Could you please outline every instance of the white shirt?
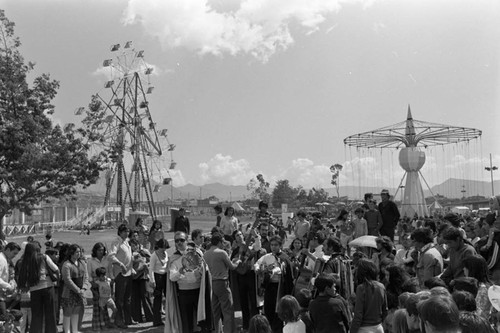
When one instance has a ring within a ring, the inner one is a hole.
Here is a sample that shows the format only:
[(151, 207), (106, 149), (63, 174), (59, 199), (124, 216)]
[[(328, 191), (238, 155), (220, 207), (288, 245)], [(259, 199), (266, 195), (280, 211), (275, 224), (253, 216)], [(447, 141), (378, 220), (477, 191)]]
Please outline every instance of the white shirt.
[(167, 270), (168, 259), (168, 255), (166, 251), (165, 252), (165, 257), (162, 261), (157, 255), (156, 251), (154, 251), (150, 258), (150, 266), (149, 273), (150, 281), (155, 284), (155, 280), (154, 273), (161, 274), (166, 274)]
[(299, 319), (297, 322), (290, 322), (286, 324), (283, 328), (283, 333), (304, 333), (306, 332), (306, 328), (304, 323), (303, 321)]

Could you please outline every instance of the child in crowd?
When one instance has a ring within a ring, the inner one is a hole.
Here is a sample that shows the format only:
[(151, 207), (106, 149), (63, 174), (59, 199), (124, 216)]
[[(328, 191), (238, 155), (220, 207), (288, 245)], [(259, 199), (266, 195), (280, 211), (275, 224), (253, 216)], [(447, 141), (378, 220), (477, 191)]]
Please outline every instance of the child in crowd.
[(315, 280), (314, 284), (318, 292), (318, 296), (313, 300), (311, 302), (309, 307), (310, 317), (315, 329), (315, 333), (321, 333), (334, 332), (343, 333), (348, 332), (350, 323), (350, 316), (347, 307), (347, 303), (340, 295), (336, 293), (335, 286), (335, 278), (334, 274), (320, 274)]
[(303, 321), (306, 327), (306, 333), (310, 333), (314, 332), (314, 327), (312, 323), (309, 311), (309, 306), (312, 298), (312, 294), (310, 290), (306, 288), (302, 289), (296, 294), (296, 298), (301, 308), (299, 314), (300, 319)]
[(339, 215), (337, 219), (338, 221), (338, 226), (340, 230), (340, 240), (343, 247), (343, 248), (347, 249), (347, 255), (350, 255), (350, 250), (348, 245), (351, 240), (353, 240), (355, 226), (353, 222), (348, 220), (348, 216), (349, 214), (346, 210), (342, 210)]
[(354, 233), (353, 237), (356, 238), (366, 235), (368, 235), (368, 231), (367, 222), (363, 217), (365, 212), (363, 208), (359, 207), (354, 211), (355, 215), (355, 218), (353, 219), (354, 229)]
[(248, 333), (272, 333), (272, 331), (269, 322), (265, 316), (259, 314), (252, 317), (249, 322), (249, 326)]
[(304, 322), (299, 318), (300, 310), (300, 306), (294, 296), (288, 295), (284, 295), (280, 300), (277, 307), (277, 311), (279, 318), (286, 324), (283, 328), (283, 333), (306, 333), (306, 328)]
[(112, 317), (114, 320), (117, 309), (114, 301), (112, 297), (111, 279), (106, 276), (106, 270), (103, 266), (99, 268), (97, 268), (95, 272), (97, 279), (95, 282), (99, 289), (99, 305), (104, 312), (111, 308), (112, 312)]

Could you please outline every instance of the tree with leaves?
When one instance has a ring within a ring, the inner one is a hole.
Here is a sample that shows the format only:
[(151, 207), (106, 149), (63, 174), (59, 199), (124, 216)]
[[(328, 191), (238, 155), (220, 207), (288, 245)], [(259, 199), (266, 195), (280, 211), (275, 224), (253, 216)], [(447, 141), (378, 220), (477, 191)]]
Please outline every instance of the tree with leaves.
[(273, 207), (277, 208), (281, 207), (281, 204), (288, 204), (290, 205), (294, 203), (300, 190), (294, 188), (290, 185), (288, 180), (278, 180), (273, 190), (272, 195), (272, 203)]
[(255, 179), (253, 178), (251, 179), (247, 185), (247, 190), (251, 192), (251, 194), (252, 198), (257, 199), (257, 198), (262, 201), (269, 202), (270, 198), (270, 194), (268, 192), (270, 184), (266, 182), (262, 174), (258, 174)]
[(339, 190), (340, 184), (340, 172), (342, 171), (343, 167), (341, 164), (335, 164), (330, 167), (330, 171), (332, 172), (332, 177), (331, 184), (335, 186), (337, 194), (337, 198), (340, 198)]
[(308, 204), (312, 206), (317, 204), (318, 203), (324, 202), (328, 200), (328, 193), (325, 189), (321, 188), (317, 189), (313, 187), (310, 191), (309, 189), (308, 198)]
[(72, 126), (61, 127), (52, 123), (50, 117), (54, 112), (54, 105), (50, 104), (56, 95), (59, 83), (46, 74), (36, 77), (30, 86), (27, 81), (27, 76), (34, 67), (33, 63), (26, 63), (19, 50), (21, 43), (14, 33), (14, 24), (5, 15), (4, 11), (0, 9), (0, 150), (2, 154), (0, 158), (0, 238), (5, 239), (3, 228), (3, 217), (16, 208), (28, 215), (36, 204), (53, 199), (67, 198), (75, 196), (77, 186), (88, 186), (98, 181), (101, 161), (100, 156), (88, 157), (89, 147), (84, 135)]

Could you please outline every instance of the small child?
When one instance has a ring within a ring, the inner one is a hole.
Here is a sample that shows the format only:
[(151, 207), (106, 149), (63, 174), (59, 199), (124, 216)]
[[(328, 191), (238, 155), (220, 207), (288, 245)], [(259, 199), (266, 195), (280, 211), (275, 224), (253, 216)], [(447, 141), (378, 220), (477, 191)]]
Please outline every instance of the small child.
[(257, 314), (252, 317), (249, 322), (249, 326), (248, 333), (272, 333), (272, 331), (269, 322), (265, 316), (260, 314)]
[(309, 312), (309, 306), (312, 298), (312, 294), (310, 290), (305, 288), (303, 288), (296, 294), (296, 298), (301, 308), (299, 314), (299, 318), (304, 322), (306, 329), (306, 333), (310, 333), (314, 332), (314, 326), (313, 326)]
[(365, 212), (363, 208), (360, 207), (355, 210), (355, 217), (352, 222), (353, 222), (354, 226), (354, 238), (357, 238), (368, 234), (367, 222), (363, 217)]
[(293, 296), (289, 295), (284, 295), (280, 300), (277, 307), (277, 311), (279, 318), (286, 324), (283, 328), (283, 333), (306, 333), (306, 327), (303, 321), (299, 318), (300, 310), (300, 306), (297, 300)]
[(100, 267), (95, 270), (97, 280), (94, 282), (97, 284), (99, 291), (99, 306), (103, 311), (107, 311), (107, 309), (112, 309), (112, 318), (114, 318), (117, 310), (116, 306), (111, 294), (111, 279), (106, 276), (106, 270), (104, 267)]

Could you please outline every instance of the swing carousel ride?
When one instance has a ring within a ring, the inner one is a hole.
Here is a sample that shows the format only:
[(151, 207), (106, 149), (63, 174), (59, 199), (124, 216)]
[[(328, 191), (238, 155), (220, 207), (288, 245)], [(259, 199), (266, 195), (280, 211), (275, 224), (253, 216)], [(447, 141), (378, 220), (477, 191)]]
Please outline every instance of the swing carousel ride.
[(405, 172), (399, 184), (398, 189), (403, 188), (402, 184), (406, 177), (404, 195), (402, 199), (401, 215), (409, 217), (430, 215), (429, 214), (420, 180), (420, 176), (430, 189), (420, 170), (425, 165), (426, 155), (423, 149), (427, 149), (433, 146), (438, 146), (468, 142), (481, 136), (481, 131), (477, 129), (426, 122), (413, 119), (409, 105), (408, 108), (407, 119), (402, 122), (382, 128), (353, 135), (344, 139), (344, 144), (360, 150), (369, 149), (399, 149), (399, 163)]
[(155, 201), (153, 193), (160, 191), (161, 185), (169, 185), (172, 180), (170, 173), (176, 166), (172, 154), (176, 146), (168, 141), (167, 129), (157, 129), (157, 125), (153, 120), (147, 96), (153, 92), (154, 88), (151, 84), (150, 77), (155, 69), (144, 60), (144, 51), (134, 49), (131, 42), (126, 42), (122, 48), (119, 43), (112, 46), (111, 51), (116, 57), (104, 60), (102, 69), (107, 73), (109, 80), (105, 83), (102, 91), (94, 95), (88, 109), (81, 107), (76, 110), (75, 114), (84, 116), (82, 122), (90, 133), (89, 138), (92, 148), (106, 156), (107, 162), (105, 168), (106, 191), (104, 201), (104, 206), (110, 204), (113, 198), (112, 192), (116, 188), (116, 205), (120, 207), (120, 218), (124, 219), (126, 208), (130, 208), (132, 213), (140, 210), (141, 203), (146, 203), (152, 220), (156, 219)]

